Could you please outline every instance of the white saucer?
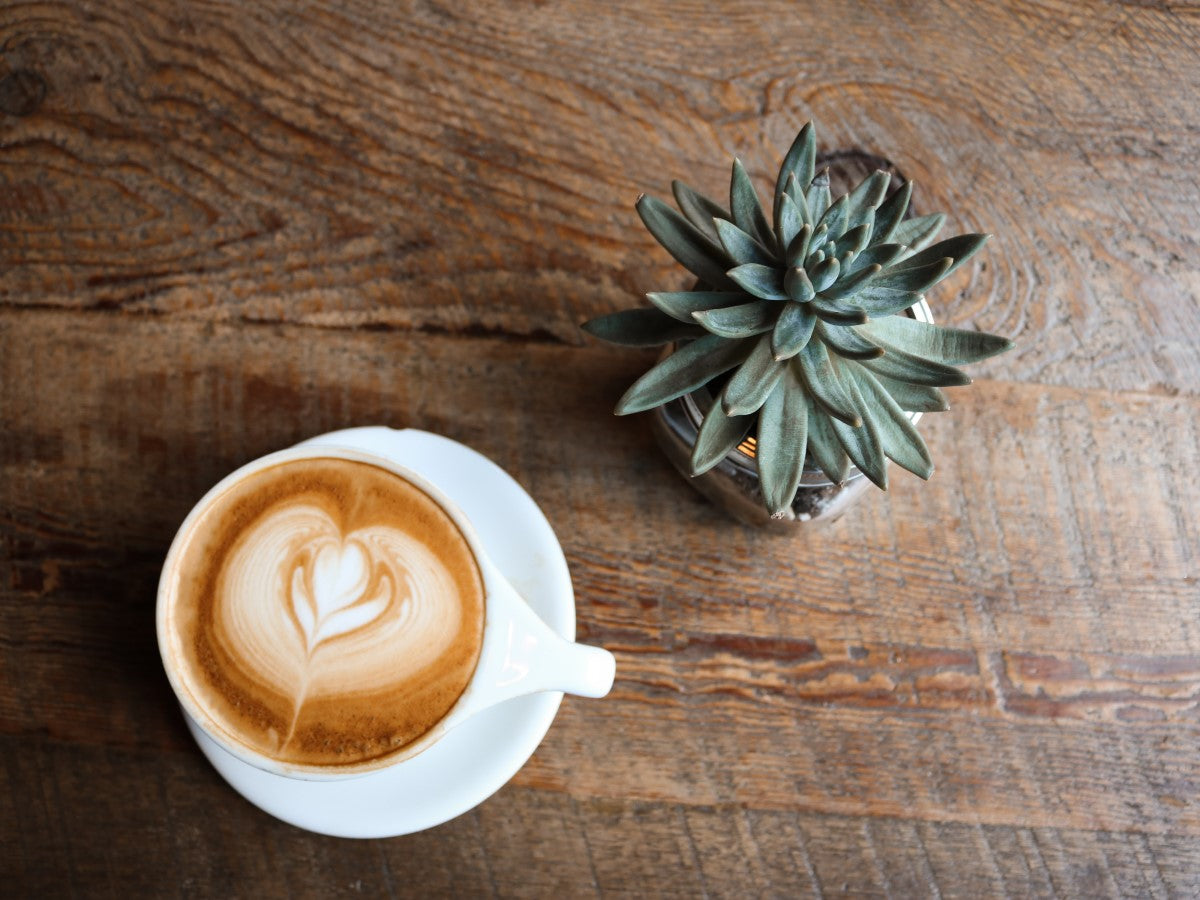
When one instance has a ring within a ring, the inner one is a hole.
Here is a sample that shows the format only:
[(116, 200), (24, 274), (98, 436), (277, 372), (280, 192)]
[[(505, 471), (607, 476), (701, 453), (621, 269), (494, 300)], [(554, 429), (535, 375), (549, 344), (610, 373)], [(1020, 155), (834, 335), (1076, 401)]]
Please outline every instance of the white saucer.
[[(186, 714), (187, 723), (201, 750), (226, 781), (248, 801), (281, 820), (311, 831), (341, 837), (371, 838), (403, 835), (436, 826), (475, 807), (504, 785), (534, 753), (554, 718), (564, 695), (556, 692), (531, 695), (508, 701), (470, 718), (422, 754), (386, 770), (351, 780), (327, 782), (301, 781), (267, 773), (237, 759), (203, 734)], [(385, 456), (431, 480), (466, 513), (495, 564), (540, 617), (558, 634), (573, 640), (575, 627), (574, 595), (565, 558), (549, 523), (530, 496), (508, 474), (478, 452), (449, 439), (423, 431), (367, 427), (334, 432), (305, 441), (305, 445), (328, 445), (358, 449)]]

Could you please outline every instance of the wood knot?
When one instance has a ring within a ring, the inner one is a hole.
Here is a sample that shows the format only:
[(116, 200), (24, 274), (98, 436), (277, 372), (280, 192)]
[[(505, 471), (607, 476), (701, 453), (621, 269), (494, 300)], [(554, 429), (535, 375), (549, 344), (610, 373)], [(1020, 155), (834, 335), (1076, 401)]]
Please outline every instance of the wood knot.
[(0, 80), (0, 113), (20, 117), (28, 116), (39, 108), (46, 96), (46, 81), (37, 73), (28, 69), (16, 69)]

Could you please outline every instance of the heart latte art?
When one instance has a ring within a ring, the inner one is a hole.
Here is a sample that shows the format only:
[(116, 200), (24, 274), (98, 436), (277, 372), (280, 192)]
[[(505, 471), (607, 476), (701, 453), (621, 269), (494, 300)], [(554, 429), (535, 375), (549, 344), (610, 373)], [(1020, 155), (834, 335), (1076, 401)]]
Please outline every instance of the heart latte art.
[(249, 476), (215, 500), (192, 527), (177, 567), (170, 607), (180, 664), (178, 671), (187, 691), (224, 732), (245, 746), (284, 762), (313, 766), (354, 765), (396, 753), (433, 727), (455, 703), (472, 675), (479, 654), (483, 623), (483, 587), (477, 564), (461, 532), (445, 512), (420, 489), (396, 475), (366, 463), (322, 458), (280, 464)]

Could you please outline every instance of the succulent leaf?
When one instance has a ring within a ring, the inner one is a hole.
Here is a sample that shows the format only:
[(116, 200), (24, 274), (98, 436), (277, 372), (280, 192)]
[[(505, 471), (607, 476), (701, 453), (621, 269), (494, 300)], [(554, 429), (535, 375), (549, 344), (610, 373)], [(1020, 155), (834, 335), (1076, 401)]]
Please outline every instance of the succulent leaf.
[(756, 191), (740, 160), (735, 159), (732, 169), (730, 203), (733, 219), (736, 225), (744, 231), (753, 236), (765, 247), (774, 244), (775, 236), (765, 217)]
[(865, 249), (869, 242), (873, 227), (873, 210), (867, 210), (867, 221), (849, 229), (838, 243), (839, 251), (852, 259)]
[(853, 300), (860, 310), (873, 319), (893, 315), (909, 308), (920, 301), (922, 294), (915, 292), (891, 289), (881, 286), (876, 278), (854, 295)]
[(876, 209), (883, 200), (890, 181), (890, 175), (882, 170), (877, 170), (857, 185), (848, 195), (847, 230), (852, 229), (865, 223), (869, 223), (873, 226)]
[[(816, 154), (815, 131), (810, 121), (800, 130), (784, 158), (775, 184), (774, 213), (777, 230), (782, 232), (780, 215), (783, 194), (791, 189), (790, 181), (794, 178), (799, 186), (806, 186), (813, 180)], [(802, 194), (792, 193), (793, 198), (802, 199)]]
[(811, 234), (811, 227), (806, 224), (804, 216), (799, 207), (788, 194), (784, 194), (781, 199), (778, 231), (779, 247), (788, 248), (804, 228), (808, 227)]
[(726, 385), (721, 398), (722, 405), (728, 415), (744, 415), (757, 412), (781, 376), (785, 364), (776, 360), (771, 349), (771, 339), (769, 335), (763, 335), (754, 346), (751, 352)]
[(747, 303), (753, 300), (752, 296), (740, 291), (690, 291), (686, 292), (653, 292), (646, 295), (653, 305), (669, 316), (687, 324), (696, 324), (692, 314), (698, 311), (720, 308)]
[(973, 256), (986, 242), (990, 235), (983, 234), (964, 234), (940, 242), (910, 256), (894, 266), (893, 269), (906, 270), (932, 265), (940, 258), (948, 258), (952, 260), (945, 274), (952, 272)]
[(932, 474), (934, 467), (927, 446), (910, 419), (892, 397), (879, 383), (870, 372), (859, 366), (854, 373), (855, 385), (864, 401), (860, 408), (866, 420), (875, 425), (885, 455), (904, 468), (926, 481)]
[(862, 269), (874, 265), (886, 267), (900, 258), (907, 248), (900, 244), (873, 244), (859, 252), (843, 275), (853, 274)]
[(733, 341), (714, 335), (706, 335), (681, 346), (672, 354), (648, 371), (630, 387), (617, 404), (616, 412), (619, 416), (650, 409), (689, 393), (744, 361), (753, 348), (753, 339)]
[(840, 262), (835, 256), (823, 260), (814, 267), (810, 273), (813, 289), (819, 294), (834, 284), (840, 273)]
[(784, 277), (784, 289), (790, 299), (798, 303), (807, 303), (815, 296), (816, 292), (805, 269), (798, 267), (793, 267), (786, 270)]
[(884, 355), (874, 359), (864, 360), (860, 363), (876, 373), (912, 384), (918, 384), (936, 387), (969, 385), (971, 379), (958, 369), (904, 352), (893, 349), (886, 351)]
[(713, 222), (714, 218), (729, 220), (731, 215), (714, 201), (696, 191), (681, 181), (675, 179), (672, 183), (672, 191), (678, 206), (687, 220), (713, 242), (718, 241), (718, 236)]
[(849, 474), (849, 459), (833, 427), (833, 420), (817, 407), (810, 396), (805, 396), (808, 415), (808, 452), (820, 468), (833, 483), (843, 483)]
[(637, 209), (646, 227), (661, 245), (682, 265), (703, 281), (715, 286), (726, 286), (729, 282), (725, 274), (724, 251), (720, 246), (707, 238), (679, 213), (656, 198), (644, 196), (637, 202)]
[(911, 267), (900, 264), (894, 265), (887, 269), (873, 282), (873, 286), (879, 289), (915, 293), (919, 294), (942, 279), (953, 265), (953, 258), (943, 257), (927, 264)]
[(884, 349), (862, 336), (856, 328), (831, 326), (822, 321), (817, 323), (816, 329), (821, 338), (832, 351), (845, 358), (859, 360), (876, 358), (884, 354)]
[(903, 219), (908, 208), (913, 188), (912, 182), (906, 182), (893, 195), (882, 202), (876, 211), (874, 229), (872, 239), (874, 243), (879, 244), (894, 241), (894, 231)]
[(828, 299), (818, 296), (811, 301), (812, 309), (822, 320), (836, 326), (843, 326), (860, 325), (867, 321), (868, 315), (863, 309), (840, 300)]
[(848, 196), (842, 196), (829, 207), (818, 221), (818, 227), (823, 224), (827, 227), (830, 238), (835, 239), (840, 238), (846, 231), (848, 211)]
[(704, 329), (713, 334), (728, 338), (745, 338), (770, 330), (774, 327), (779, 314), (779, 304), (760, 300), (756, 300), (750, 303), (735, 306), (696, 312), (692, 316)]
[(784, 257), (785, 264), (790, 267), (800, 267), (809, 252), (809, 247), (813, 233), (812, 225), (806, 223), (786, 246)]
[(638, 308), (616, 312), (593, 319), (581, 326), (590, 334), (607, 342), (628, 347), (654, 347), (701, 336), (705, 333), (694, 324), (686, 325), (656, 309)]
[(884, 387), (902, 409), (917, 412), (939, 412), (949, 409), (949, 404), (944, 393), (937, 388), (924, 385), (917, 385), (895, 380), (874, 372), (873, 374), (877, 382)]
[(792, 361), (792, 366), (806, 387), (808, 394), (824, 412), (856, 428), (863, 423), (856, 407), (839, 378), (823, 342), (810, 340)]
[(756, 457), (761, 487), (768, 510), (774, 516), (782, 515), (793, 501), (803, 473), (807, 450), (808, 417), (803, 387), (788, 367), (764, 403), (758, 418)]
[(809, 341), (817, 324), (817, 316), (803, 304), (795, 302), (786, 303), (774, 326), (772, 333), (772, 351), (776, 360), (788, 359), (800, 352)]
[[(883, 490), (887, 490), (888, 484), (886, 460), (878, 430), (874, 422), (866, 418), (859, 427), (851, 427), (835, 418), (830, 421), (833, 429), (851, 461), (874, 483)], [(853, 378), (846, 378), (847, 391), (856, 407), (860, 409), (866, 406)]]
[(806, 202), (808, 207), (810, 220), (818, 223), (830, 205), (831, 199), (829, 170), (827, 168), (813, 178), (806, 192)]
[(1013, 345), (1009, 339), (986, 333), (943, 327), (904, 317), (893, 316), (868, 322), (862, 329), (873, 339), (889, 347), (906, 351), (922, 358), (949, 365), (961, 365), (980, 361), (1011, 349)]
[(906, 220), (899, 223), (887, 239), (892, 242), (904, 244), (914, 251), (922, 249), (932, 241), (945, 223), (945, 214), (938, 213)]
[(728, 416), (718, 398), (705, 416), (698, 433), (690, 462), (692, 476), (699, 476), (717, 464), (742, 441), (755, 421), (755, 415)]
[(774, 256), (753, 237), (731, 222), (716, 218), (713, 222), (721, 244), (732, 260), (769, 266), (777, 265)]
[(848, 276), (844, 274), (849, 267), (843, 267), (843, 273), (835, 283), (822, 292), (822, 299), (835, 300), (854, 295), (867, 283), (876, 277), (882, 271), (882, 267), (878, 265), (872, 265), (856, 271)]
[(765, 300), (783, 300), (788, 299), (783, 283), (783, 272), (777, 268), (756, 263), (747, 263), (727, 271), (728, 278), (748, 293)]

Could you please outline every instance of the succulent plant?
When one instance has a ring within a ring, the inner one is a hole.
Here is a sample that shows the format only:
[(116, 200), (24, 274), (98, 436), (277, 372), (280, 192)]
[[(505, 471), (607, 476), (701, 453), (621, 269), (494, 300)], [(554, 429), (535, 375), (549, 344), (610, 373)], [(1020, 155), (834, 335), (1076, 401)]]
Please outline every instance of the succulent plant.
[(879, 487), (887, 489), (887, 458), (926, 480), (934, 470), (930, 455), (909, 414), (949, 408), (941, 388), (971, 383), (958, 367), (1009, 350), (1011, 341), (994, 335), (927, 324), (904, 314), (932, 287), (977, 253), (989, 235), (967, 234), (932, 243), (946, 220), (942, 214), (907, 217), (913, 185), (908, 181), (889, 194), (890, 175), (877, 170), (842, 197), (832, 199), (828, 169), (817, 174), (815, 132), (810, 122), (800, 131), (780, 167), (770, 220), (742, 163), (733, 161), (729, 211), (681, 182), (671, 184), (680, 212), (645, 194), (636, 203), (643, 222), (660, 244), (698, 280), (692, 291), (648, 293), (651, 306), (621, 311), (585, 322), (584, 329), (607, 342), (634, 347), (673, 345), (674, 350), (633, 384), (616, 405), (618, 416), (648, 410), (706, 386), (717, 396), (699, 429), (691, 461), (694, 476), (709, 470), (753, 432), (762, 493), (770, 514), (779, 516), (792, 504), (807, 461), (838, 484), (847, 478), (851, 462)]

